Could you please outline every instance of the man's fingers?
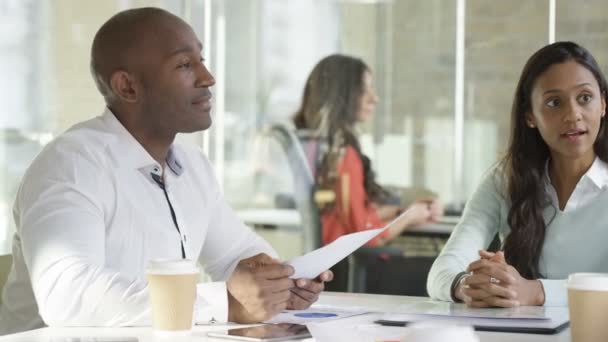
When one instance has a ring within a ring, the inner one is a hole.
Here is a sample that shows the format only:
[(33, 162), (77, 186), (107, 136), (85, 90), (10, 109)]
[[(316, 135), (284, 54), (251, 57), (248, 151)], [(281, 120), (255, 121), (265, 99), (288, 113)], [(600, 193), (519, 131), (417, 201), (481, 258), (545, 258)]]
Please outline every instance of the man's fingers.
[(282, 299), (279, 301), (274, 302), (269, 304), (265, 306), (264, 311), (267, 313), (263, 316), (265, 316), (263, 320), (270, 319), (284, 310), (289, 306), (290, 297), (288, 296), (287, 295), (287, 299)]
[(292, 266), (281, 264), (273, 264), (271, 265), (267, 265), (254, 269), (253, 271), (263, 278), (272, 280), (277, 279), (286, 278), (290, 276), (295, 272)]
[(308, 303), (311, 304), (318, 298), (318, 294), (308, 291), (296, 288), (294, 288), (290, 290), (292, 299), (296, 298), (303, 301)]
[(329, 282), (333, 280), (334, 276), (333, 272), (329, 270), (328, 270), (321, 273), (318, 278), (322, 281), (325, 282)]
[(261, 289), (262, 294), (272, 295), (272, 294), (290, 290), (290, 289), (294, 288), (295, 284), (293, 280), (288, 278), (283, 278), (281, 279), (267, 280), (260, 284), (262, 291)]
[(316, 291), (312, 289), (319, 287), (320, 286), (321, 287), (320, 291), (322, 291), (324, 287), (322, 283), (324, 282), (328, 282), (332, 280), (333, 280), (333, 272), (329, 271), (323, 271), (318, 277), (313, 280), (309, 279), (301, 278), (296, 281), (296, 286), (300, 287), (301, 288), (309, 288), (314, 291)]
[(317, 299), (320, 292), (321, 291), (312, 291), (308, 289), (304, 289), (296, 287), (293, 288), (289, 290), (296, 295), (308, 301), (313, 301)]
[(279, 261), (271, 257), (265, 253), (260, 253), (254, 256), (241, 260), (239, 263), (245, 264), (251, 267), (257, 267), (272, 264), (276, 264), (280, 263)]
[(318, 294), (315, 294), (308, 291), (296, 288), (291, 289), (291, 295), (289, 303), (288, 308), (298, 310), (306, 309), (307, 308), (318, 299)]

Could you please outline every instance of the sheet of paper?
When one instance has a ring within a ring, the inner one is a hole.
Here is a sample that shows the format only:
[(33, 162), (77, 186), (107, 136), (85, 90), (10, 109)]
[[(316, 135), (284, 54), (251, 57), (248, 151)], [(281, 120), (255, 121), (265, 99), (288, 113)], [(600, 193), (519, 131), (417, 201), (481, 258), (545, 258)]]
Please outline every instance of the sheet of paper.
[(265, 323), (282, 323), (303, 324), (315, 322), (319, 322), (345, 318), (367, 313), (369, 311), (362, 308), (344, 308), (318, 305), (314, 305), (310, 308), (305, 310), (286, 310), (280, 313), (271, 319), (264, 322)]
[(510, 308), (468, 308), (466, 305), (440, 301), (434, 301), (430, 300), (399, 306), (394, 311), (395, 313), (434, 316), (464, 317), (473, 318), (508, 319), (548, 320), (551, 319), (551, 315), (554, 311), (549, 307), (535, 306), (526, 306)]
[(388, 229), (403, 217), (407, 215), (411, 215), (410, 210), (407, 210), (388, 224), (383, 228), (367, 230), (342, 236), (331, 243), (325, 246), (308, 253), (302, 256), (296, 257), (286, 262), (286, 264), (290, 265), (294, 268), (295, 272), (290, 278), (295, 279), (303, 278), (310, 279), (316, 278), (319, 274), (328, 269), (346, 257), (382, 232)]
[(316, 342), (322, 342), (347, 341), (352, 342), (389, 341), (400, 341), (402, 336), (405, 334), (407, 328), (383, 326), (373, 323), (375, 320), (380, 318), (381, 314), (370, 314), (366, 315), (358, 316), (326, 322), (316, 322), (307, 324), (308, 329)]
[(385, 228), (380, 228), (344, 235), (331, 243), (323, 247), (301, 256), (294, 258), (286, 263), (290, 265), (294, 268), (295, 272), (290, 278), (295, 279), (303, 278), (312, 279), (316, 278), (321, 272), (327, 270), (383, 231)]

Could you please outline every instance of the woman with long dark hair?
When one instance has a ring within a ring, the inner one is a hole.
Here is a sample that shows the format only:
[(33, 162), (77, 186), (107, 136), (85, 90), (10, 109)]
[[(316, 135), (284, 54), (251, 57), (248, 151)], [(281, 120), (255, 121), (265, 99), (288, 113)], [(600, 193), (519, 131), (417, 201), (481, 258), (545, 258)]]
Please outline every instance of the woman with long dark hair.
[[(315, 166), (317, 193), (316, 199), (320, 207), (323, 230), (323, 242), (328, 243), (345, 234), (368, 229), (381, 227), (405, 209), (399, 205), (385, 204), (390, 194), (375, 181), (369, 158), (362, 153), (360, 144), (355, 131), (355, 124), (369, 119), (373, 114), (378, 99), (372, 85), (372, 75), (369, 68), (362, 60), (345, 55), (335, 54), (322, 59), (314, 68), (309, 76), (305, 87), (301, 106), (294, 118), (296, 128), (311, 131), (323, 146), (317, 158), (319, 162)], [(434, 199), (416, 201), (410, 208), (412, 214), (403, 218), (373, 241), (369, 245), (382, 245), (399, 234), (408, 227), (436, 220), (442, 213), (441, 203)]]
[[(510, 144), (506, 155), (481, 183), (467, 205), (462, 218), (430, 272), (427, 287), (431, 297), (446, 300), (463, 301), (472, 307), (509, 307), (521, 305), (565, 305), (568, 299), (564, 284), (568, 274), (576, 272), (608, 272), (608, 209), (608, 136), (606, 128), (607, 83), (595, 60), (587, 50), (573, 42), (557, 42), (544, 47), (531, 56), (523, 70), (515, 92), (511, 114), (511, 133)], [(503, 250), (492, 254), (484, 250), (498, 232)]]

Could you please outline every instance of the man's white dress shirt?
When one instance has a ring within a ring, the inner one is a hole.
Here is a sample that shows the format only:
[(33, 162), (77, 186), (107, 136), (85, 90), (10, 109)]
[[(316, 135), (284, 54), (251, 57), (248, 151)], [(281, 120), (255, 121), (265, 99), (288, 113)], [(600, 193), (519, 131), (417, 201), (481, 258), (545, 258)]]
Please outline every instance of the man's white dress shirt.
[[(148, 325), (151, 321), (145, 268), (149, 260), (160, 258), (178, 259), (182, 257), (182, 243), (187, 258), (199, 261), (215, 282), (198, 285), (196, 322), (227, 321), (228, 306), (225, 282), (241, 259), (263, 252), (275, 257), (276, 253), (269, 245), (241, 222), (225, 201), (208, 160), (197, 148), (173, 145), (165, 164), (160, 166), (120, 123), (107, 108), (103, 115), (74, 126), (45, 147), (26, 172), (15, 202), (14, 213), (17, 229), (13, 242), (14, 263), (2, 296), (0, 311), (0, 334), (47, 326), (117, 326)], [(174, 210), (179, 232), (173, 221), (168, 201), (163, 190), (152, 178), (163, 177), (168, 198)]]
[[(582, 176), (567, 202), (562, 212), (559, 207), (557, 195), (545, 168), (544, 184), (550, 204), (542, 211), (547, 226), (538, 268), (543, 276), (542, 283), (545, 290), (545, 306), (567, 306), (567, 291), (565, 285), (567, 275), (577, 272), (595, 272), (608, 273), (608, 204), (608, 165), (597, 157), (588, 171)], [(506, 219), (510, 208), (504, 192), (504, 181), (499, 170), (494, 169), (486, 176), (468, 202), (461, 219), (441, 253), (432, 266), (427, 281), (427, 289), (431, 297), (447, 301), (451, 300), (451, 285), (457, 275), (464, 271), (471, 262), (479, 259), (478, 250), (487, 248), (497, 232), (502, 243), (511, 230)]]

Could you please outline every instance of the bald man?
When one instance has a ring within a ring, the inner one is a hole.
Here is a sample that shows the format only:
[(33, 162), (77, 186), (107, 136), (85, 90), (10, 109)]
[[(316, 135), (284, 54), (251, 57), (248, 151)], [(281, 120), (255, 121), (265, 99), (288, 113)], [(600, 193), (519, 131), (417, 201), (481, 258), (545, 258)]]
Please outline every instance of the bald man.
[(179, 18), (161, 9), (141, 8), (119, 13), (107, 21), (96, 34), (92, 47), (91, 72), (107, 106), (100, 116), (76, 125), (49, 144), (30, 166), (22, 182), (14, 207), (17, 230), (13, 242), (13, 267), (4, 290), (0, 310), (0, 332), (7, 333), (45, 326), (133, 326), (150, 324), (150, 309), (144, 269), (151, 259), (191, 259), (200, 261), (215, 282), (197, 285), (196, 322), (201, 323), (231, 321), (246, 323), (264, 321), (286, 308), (303, 309), (316, 301), (325, 281), (331, 280), (332, 274), (325, 271), (317, 280), (289, 279), (293, 269), (276, 261), (276, 253), (267, 243), (240, 222), (223, 198), (208, 161), (198, 148), (174, 144), (175, 134), (206, 130), (211, 124), (211, 87), (216, 83), (201, 59), (201, 44), (190, 26)]

